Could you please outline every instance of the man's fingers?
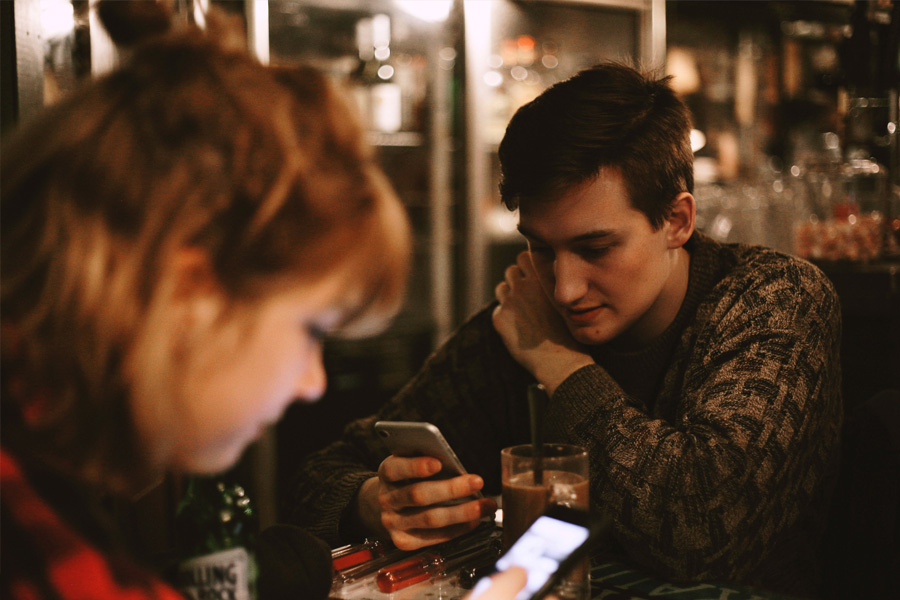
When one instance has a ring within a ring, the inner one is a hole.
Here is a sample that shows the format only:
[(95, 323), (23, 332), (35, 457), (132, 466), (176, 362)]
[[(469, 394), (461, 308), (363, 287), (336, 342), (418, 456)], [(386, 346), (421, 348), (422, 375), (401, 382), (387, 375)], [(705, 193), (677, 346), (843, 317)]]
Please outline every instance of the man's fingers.
[(510, 286), (506, 281), (502, 281), (496, 285), (494, 292), (496, 299), (502, 303), (510, 293)]
[(523, 270), (519, 264), (514, 264), (507, 267), (504, 272), (504, 280), (511, 286), (523, 278), (525, 274)]
[(531, 254), (529, 251), (523, 251), (518, 254), (516, 264), (518, 268), (519, 268), (523, 275), (527, 275), (533, 271), (533, 266)]
[(392, 532), (391, 535), (393, 544), (403, 550), (413, 550), (451, 540), (474, 529), (479, 523), (475, 522), (473, 523), (465, 523), (454, 525), (439, 529), (417, 529)]
[(379, 477), (383, 482), (394, 484), (404, 481), (427, 478), (439, 472), (442, 466), (438, 459), (431, 457), (401, 457), (392, 455), (385, 459), (379, 467), (378, 472)]
[(383, 461), (379, 468), (377, 501), (380, 508), (379, 515), (380, 524), (389, 534), (393, 542), (398, 548), (410, 550), (446, 541), (470, 530), (484, 517), (496, 510), (496, 502), (488, 498), (471, 499), (457, 504), (444, 505), (452, 501), (467, 498), (482, 489), (484, 482), (480, 476), (469, 474), (442, 480), (419, 479), (433, 474), (441, 467), (438, 460), (427, 457), (412, 458), (391, 456)]
[(400, 507), (425, 507), (467, 497), (480, 490), (484, 484), (481, 478), (475, 475), (463, 475), (451, 479), (441, 480), (412, 482), (407, 485), (396, 486), (387, 494), (389, 503), (393, 506)]
[(459, 504), (450, 506), (434, 506), (423, 509), (408, 509), (402, 512), (398, 521), (403, 522), (400, 528), (408, 530), (419, 529), (439, 529), (464, 523), (475, 523), (484, 516), (484, 510), (479, 499)]

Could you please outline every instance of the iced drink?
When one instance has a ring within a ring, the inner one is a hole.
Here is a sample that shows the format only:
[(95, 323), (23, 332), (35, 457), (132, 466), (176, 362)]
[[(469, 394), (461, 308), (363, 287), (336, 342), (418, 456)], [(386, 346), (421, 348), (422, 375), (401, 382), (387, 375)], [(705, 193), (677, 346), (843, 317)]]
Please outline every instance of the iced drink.
[[(534, 448), (530, 445), (522, 445), (505, 448), (501, 453), (502, 480), (503, 536), (504, 547), (508, 549), (551, 503), (589, 510), (589, 465), (586, 450), (580, 446), (561, 444), (543, 444), (540, 460), (534, 457)], [(586, 556), (582, 564), (574, 569), (553, 592), (562, 600), (579, 600), (589, 596), (588, 574), (589, 560)], [(539, 468), (541, 475), (540, 483), (535, 482), (535, 466)]]
[[(576, 508), (589, 509), (589, 469), (586, 451), (580, 446), (561, 444), (543, 444), (540, 459), (535, 460), (533, 447), (527, 444), (505, 448), (501, 453), (503, 495), (502, 499), (504, 548), (508, 548), (550, 504), (560, 504)], [(536, 465), (542, 474), (540, 483), (535, 483), (535, 469)]]
[(559, 504), (588, 510), (588, 480), (579, 474), (562, 471), (551, 470), (543, 472), (543, 485), (535, 485), (533, 472), (518, 473), (503, 483), (503, 533), (504, 547), (508, 548), (545, 510), (551, 504)]

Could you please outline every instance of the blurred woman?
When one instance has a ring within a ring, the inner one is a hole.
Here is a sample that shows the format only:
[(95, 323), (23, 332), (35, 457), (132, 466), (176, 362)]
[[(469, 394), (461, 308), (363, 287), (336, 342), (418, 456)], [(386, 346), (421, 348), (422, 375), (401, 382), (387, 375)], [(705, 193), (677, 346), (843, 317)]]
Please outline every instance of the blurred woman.
[(25, 126), (2, 149), (2, 585), (3, 598), (175, 596), (164, 584), (125, 559), (98, 514), (96, 497), (110, 493), (131, 494), (152, 484), (167, 470), (211, 474), (233, 465), (243, 450), (297, 398), (314, 402), (326, 389), (320, 342), (325, 334), (358, 335), (378, 331), (400, 306), (408, 268), (409, 232), (403, 208), (371, 158), (344, 97), (318, 72), (303, 68), (290, 73), (290, 87), (278, 82), (288, 76), (258, 65), (244, 53), (227, 50), (194, 32), (175, 32), (155, 21), (151, 36), (140, 41), (117, 71), (87, 84)]

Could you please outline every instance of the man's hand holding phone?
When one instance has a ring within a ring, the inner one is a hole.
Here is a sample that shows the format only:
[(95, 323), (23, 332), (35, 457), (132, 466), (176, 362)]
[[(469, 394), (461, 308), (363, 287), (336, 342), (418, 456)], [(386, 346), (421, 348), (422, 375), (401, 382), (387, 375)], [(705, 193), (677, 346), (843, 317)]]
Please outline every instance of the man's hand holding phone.
[(450, 540), (476, 527), (483, 518), (493, 514), (497, 508), (496, 501), (481, 496), (483, 481), (479, 476), (467, 473), (436, 428), (428, 423), (411, 423), (381, 422), (377, 428), (389, 449), (394, 452), (379, 465), (378, 476), (365, 481), (357, 497), (357, 511), (365, 528), (390, 539), (399, 549), (412, 550)]

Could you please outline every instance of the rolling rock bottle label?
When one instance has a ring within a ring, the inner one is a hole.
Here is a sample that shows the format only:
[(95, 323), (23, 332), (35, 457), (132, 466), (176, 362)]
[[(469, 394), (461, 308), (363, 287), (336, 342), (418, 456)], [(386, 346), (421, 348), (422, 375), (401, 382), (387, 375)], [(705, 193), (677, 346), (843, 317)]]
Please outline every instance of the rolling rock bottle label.
[(243, 547), (224, 551), (183, 561), (178, 568), (178, 586), (180, 591), (192, 600), (253, 600), (250, 591), (250, 558), (248, 553)]
[(176, 515), (176, 530), (180, 560), (175, 572), (175, 586), (190, 600), (254, 600), (256, 596), (256, 564), (253, 550), (258, 523), (248, 497), (241, 486), (219, 480), (196, 477), (189, 480), (186, 494), (179, 505)]

